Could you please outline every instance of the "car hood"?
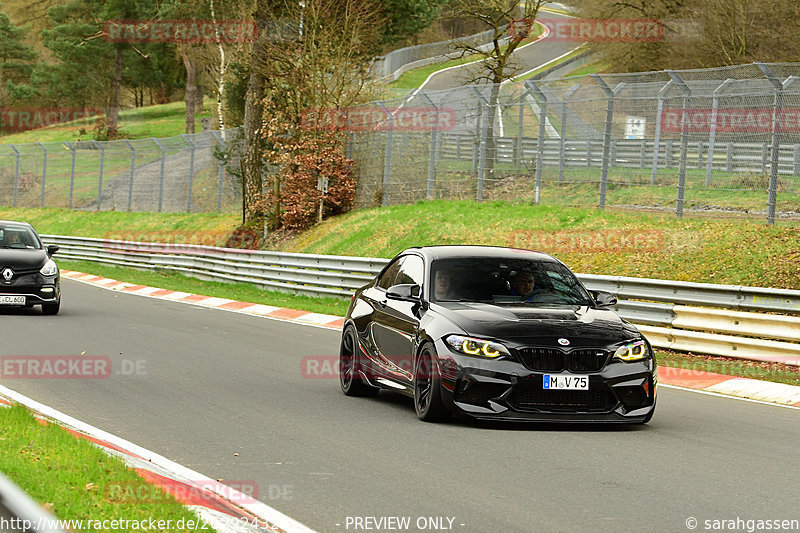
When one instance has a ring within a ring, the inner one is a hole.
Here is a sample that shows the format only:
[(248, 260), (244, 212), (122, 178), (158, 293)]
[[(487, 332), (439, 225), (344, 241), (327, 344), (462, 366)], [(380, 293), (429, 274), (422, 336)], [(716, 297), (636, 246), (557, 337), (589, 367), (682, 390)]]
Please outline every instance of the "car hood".
[(474, 302), (447, 302), (434, 305), (431, 310), (441, 315), (461, 328), (470, 335), (508, 340), (522, 344), (552, 345), (560, 338), (568, 339), (570, 347), (595, 347), (599, 344), (606, 345), (627, 341), (641, 336), (635, 327), (619, 318), (613, 311), (582, 306), (547, 307), (525, 306), (505, 306)]
[(48, 258), (47, 254), (45, 250), (26, 249), (0, 249), (0, 268), (10, 267), (17, 271), (26, 271), (39, 270), (47, 262)]

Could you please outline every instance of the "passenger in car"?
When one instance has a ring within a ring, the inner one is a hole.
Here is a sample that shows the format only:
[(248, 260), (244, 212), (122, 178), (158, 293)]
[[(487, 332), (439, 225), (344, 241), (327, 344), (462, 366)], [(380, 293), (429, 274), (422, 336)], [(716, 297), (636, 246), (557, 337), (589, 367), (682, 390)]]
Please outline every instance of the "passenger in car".
[(534, 274), (530, 272), (520, 271), (512, 275), (510, 279), (510, 295), (519, 297), (524, 301), (532, 301), (536, 296), (542, 292), (540, 288), (536, 286)]

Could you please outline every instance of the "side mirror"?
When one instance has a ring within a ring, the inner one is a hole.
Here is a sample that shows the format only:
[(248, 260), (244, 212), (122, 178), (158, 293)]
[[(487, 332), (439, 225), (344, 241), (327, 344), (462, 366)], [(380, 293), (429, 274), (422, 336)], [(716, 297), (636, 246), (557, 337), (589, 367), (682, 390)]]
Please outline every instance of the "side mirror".
[(60, 246), (51, 244), (52, 245), (47, 245), (46, 250), (48, 255), (51, 256), (57, 252), (60, 248)]
[(590, 290), (590, 292), (593, 297), (599, 308), (609, 308), (615, 306), (617, 303), (617, 298), (611, 293), (606, 291), (596, 290)]
[(390, 287), (387, 291), (387, 298), (395, 300), (414, 302), (421, 302), (421, 286), (414, 284), (399, 284)]

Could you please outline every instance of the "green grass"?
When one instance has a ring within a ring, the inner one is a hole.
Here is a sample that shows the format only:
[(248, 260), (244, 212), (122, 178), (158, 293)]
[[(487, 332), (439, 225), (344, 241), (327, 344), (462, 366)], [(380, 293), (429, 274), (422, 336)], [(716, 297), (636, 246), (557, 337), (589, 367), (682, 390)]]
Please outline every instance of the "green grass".
[[(282, 244), (281, 249), (286, 251), (358, 256), (391, 257), (406, 247), (439, 244), (475, 244), (529, 247), (554, 254), (577, 272), (797, 289), (800, 283), (800, 224), (796, 221), (770, 227), (760, 219), (721, 219), (698, 217), (679, 219), (670, 214), (605, 210), (495, 201), (477, 202), (465, 200), (420, 202), (415, 204), (358, 210), (322, 223), (303, 234)], [(640, 244), (623, 248), (614, 243), (619, 234), (640, 238)], [(601, 245), (582, 245), (590, 237)], [(610, 249), (604, 250), (602, 244), (609, 242)]]
[[(137, 139), (154, 137), (158, 138), (175, 136), (185, 133), (185, 107), (184, 102), (173, 102), (166, 104), (149, 106), (121, 111), (119, 115), (119, 124), (120, 138)], [(81, 121), (5, 135), (0, 135), (0, 144), (15, 144), (41, 142), (83, 141), (95, 139), (93, 132), (94, 121)], [(201, 119), (211, 117), (212, 107), (212, 102), (207, 100), (202, 113), (198, 113), (195, 117), (196, 131), (202, 131)]]
[[(57, 260), (60, 268), (99, 275), (131, 283), (202, 295), (275, 306), (343, 316), (349, 304), (349, 299), (333, 297), (315, 297), (264, 290), (255, 285), (242, 283), (228, 283), (205, 281), (185, 276), (181, 274), (164, 270), (152, 271), (118, 267), (83, 261)], [(68, 305), (66, 299), (64, 305)]]
[(31, 223), (40, 234), (71, 235), (87, 237), (142, 241), (152, 240), (175, 243), (184, 242), (211, 245), (222, 245), (241, 221), (241, 216), (237, 214), (211, 213), (163, 213), (108, 211), (77, 211), (60, 208), (0, 208), (0, 219), (9, 220), (21, 220)]
[[(0, 470), (38, 502), (46, 507), (59, 519), (92, 520), (172, 520), (173, 526), (165, 530), (178, 531), (176, 526), (179, 519), (198, 521), (198, 517), (155, 486), (145, 490), (146, 501), (121, 501), (115, 496), (120, 488), (141, 489), (146, 483), (119, 458), (109, 455), (85, 439), (77, 438), (56, 424), (41, 424), (22, 405), (0, 409)], [(90, 529), (84, 523), (84, 530)]]

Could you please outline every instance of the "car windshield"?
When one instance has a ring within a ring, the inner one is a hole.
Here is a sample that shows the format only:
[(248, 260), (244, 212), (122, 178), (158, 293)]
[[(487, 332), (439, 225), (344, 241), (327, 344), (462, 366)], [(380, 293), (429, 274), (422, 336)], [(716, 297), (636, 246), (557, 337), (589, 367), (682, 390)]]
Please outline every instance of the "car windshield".
[(592, 305), (591, 297), (568, 268), (555, 261), (482, 257), (480, 258), (461, 258), (437, 260), (432, 264), (431, 275), (431, 300), (441, 302), (451, 301), (472, 302), (481, 302), (513, 306), (561, 306)]
[(23, 225), (11, 224), (2, 224), (0, 227), (0, 248), (5, 249), (41, 249), (41, 245), (34, 231), (29, 227)]

